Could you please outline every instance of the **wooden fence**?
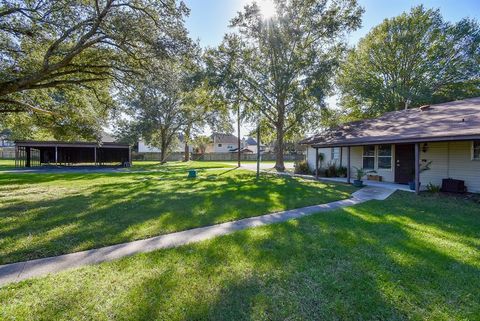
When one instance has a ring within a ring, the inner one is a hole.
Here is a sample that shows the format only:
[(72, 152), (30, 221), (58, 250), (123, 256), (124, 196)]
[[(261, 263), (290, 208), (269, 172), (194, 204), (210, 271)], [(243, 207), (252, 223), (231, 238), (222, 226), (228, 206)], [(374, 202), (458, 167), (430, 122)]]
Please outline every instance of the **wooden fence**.
[[(238, 156), (236, 153), (208, 153), (204, 154), (192, 154), (191, 157), (192, 160), (205, 161), (236, 161)], [(160, 160), (160, 153), (144, 153), (132, 152), (132, 160), (135, 161), (135, 160), (158, 161)], [(180, 161), (184, 159), (184, 152), (175, 152), (168, 155), (167, 161)], [(305, 155), (298, 154), (294, 155), (287, 154), (289, 155), (284, 155), (284, 161), (298, 161), (305, 160)], [(265, 153), (260, 156), (263, 161), (275, 161), (277, 156), (273, 153)], [(241, 160), (246, 161), (253, 161), (257, 159), (257, 154), (241, 154)]]
[(15, 159), (15, 147), (0, 147), (0, 159)]
[[(234, 161), (238, 159), (238, 153), (207, 153), (205, 154), (193, 154), (192, 157), (193, 160), (214, 161)], [(305, 160), (305, 155), (297, 154), (294, 155), (288, 154), (284, 156), (284, 161), (298, 161)], [(277, 156), (273, 153), (265, 153), (261, 155), (261, 160), (266, 161), (275, 161)], [(241, 160), (246, 161), (253, 161), (257, 159), (257, 154), (241, 154)]]

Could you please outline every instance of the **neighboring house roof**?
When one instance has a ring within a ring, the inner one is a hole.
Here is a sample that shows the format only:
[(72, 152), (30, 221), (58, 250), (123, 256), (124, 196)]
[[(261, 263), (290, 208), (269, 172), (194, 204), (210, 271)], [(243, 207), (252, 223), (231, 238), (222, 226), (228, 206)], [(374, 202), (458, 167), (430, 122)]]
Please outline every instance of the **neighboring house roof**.
[(229, 134), (218, 133), (214, 133), (211, 137), (215, 139), (215, 143), (223, 143), (227, 144), (231, 143), (233, 143), (231, 144), (238, 143), (238, 139), (235, 135)]
[[(239, 151), (242, 153), (253, 153), (253, 151), (251, 149), (247, 148), (243, 148)], [(235, 153), (233, 152), (238, 152), (238, 148), (233, 148), (235, 149), (230, 149), (229, 152)]]
[(428, 141), (440, 141), (480, 139), (480, 97), (468, 99), (392, 112), (387, 113), (375, 119), (369, 119), (347, 123), (326, 130), (318, 134), (301, 141), (300, 143), (321, 147), (348, 146), (384, 143), (408, 143)]
[(252, 137), (248, 137), (246, 141), (246, 144), (249, 145), (257, 145), (257, 141)]

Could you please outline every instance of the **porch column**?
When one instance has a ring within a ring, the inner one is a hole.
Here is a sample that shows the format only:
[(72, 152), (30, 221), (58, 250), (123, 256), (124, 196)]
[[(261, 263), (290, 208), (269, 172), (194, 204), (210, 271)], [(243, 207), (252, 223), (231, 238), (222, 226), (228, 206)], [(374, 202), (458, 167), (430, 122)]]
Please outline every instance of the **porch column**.
[(129, 165), (132, 166), (132, 153), (131, 146), (129, 146)]
[(315, 148), (315, 154), (316, 152), (315, 157), (315, 178), (318, 179), (318, 172), (319, 168), (318, 170), (319, 155), (318, 148)]
[(15, 149), (15, 167), (19, 167), (18, 160), (18, 147), (16, 144)]
[(97, 149), (98, 148), (94, 147), (94, 159), (95, 167), (97, 164)]
[(349, 145), (347, 148), (347, 183), (351, 184), (351, 148)]
[(420, 145), (421, 144), (417, 143), (415, 145), (415, 190), (416, 194), (418, 194), (420, 190)]
[(340, 147), (340, 167), (344, 166), (343, 165), (343, 147)]
[(58, 166), (58, 149), (56, 145), (55, 148), (55, 165)]
[(31, 149), (30, 147), (26, 147), (26, 162), (25, 167), (31, 167)]

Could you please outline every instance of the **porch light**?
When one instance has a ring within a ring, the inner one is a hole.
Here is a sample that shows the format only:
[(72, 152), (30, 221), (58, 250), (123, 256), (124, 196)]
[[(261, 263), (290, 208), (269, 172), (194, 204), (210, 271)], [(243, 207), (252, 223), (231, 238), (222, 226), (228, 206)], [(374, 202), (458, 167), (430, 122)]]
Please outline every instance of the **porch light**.
[(422, 152), (425, 153), (428, 151), (428, 143), (424, 143), (422, 147)]

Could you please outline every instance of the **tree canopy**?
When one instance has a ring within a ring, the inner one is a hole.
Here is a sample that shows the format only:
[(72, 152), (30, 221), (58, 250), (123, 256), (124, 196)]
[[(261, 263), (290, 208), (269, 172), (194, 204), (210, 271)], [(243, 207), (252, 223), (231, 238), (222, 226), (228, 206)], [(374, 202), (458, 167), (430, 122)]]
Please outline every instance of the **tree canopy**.
[[(0, 113), (8, 115), (2, 118), (4, 123), (22, 120), (25, 123), (33, 122), (40, 126), (48, 122), (54, 128), (63, 122), (80, 122), (87, 127), (94, 123), (105, 120), (105, 109), (111, 108), (110, 94), (117, 84), (126, 81), (142, 69), (144, 62), (152, 58), (169, 58), (185, 50), (190, 44), (183, 22), (188, 10), (183, 3), (172, 0), (101, 0), (89, 1), (67, 0), (46, 1), (40, 0), (4, 0), (0, 5)], [(11, 116), (22, 112), (23, 116)]]
[(331, 1), (323, 0), (278, 0), (275, 1), (276, 15), (270, 19), (263, 19), (259, 6), (255, 3), (248, 5), (231, 21), (232, 33), (226, 35), (223, 42), (216, 50), (212, 50), (206, 61), (213, 78), (234, 96), (240, 97), (251, 120), (265, 119), (276, 133), (276, 169), (283, 171), (284, 136), (292, 131), (308, 130), (309, 126), (319, 119), (321, 108), (324, 104), (324, 98), (331, 92), (333, 73), (338, 64), (338, 59), (345, 47), (344, 40), (345, 34), (359, 27), (362, 10), (354, 0)]
[(342, 63), (338, 78), (338, 84), (341, 94), (341, 105), (345, 108), (349, 118), (359, 118), (376, 116), (384, 112), (396, 110), (428, 104), (480, 96), (480, 30), (477, 22), (469, 19), (463, 19), (454, 24), (444, 21), (439, 11), (418, 6), (408, 12), (384, 21), (369, 32), (348, 54), (344, 63)]

